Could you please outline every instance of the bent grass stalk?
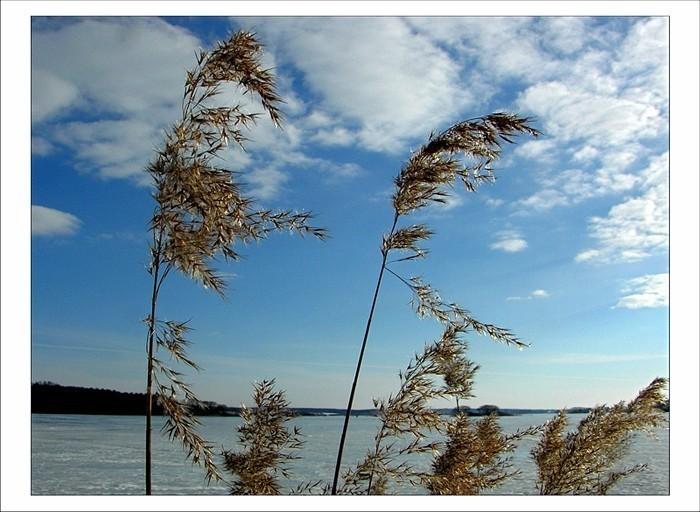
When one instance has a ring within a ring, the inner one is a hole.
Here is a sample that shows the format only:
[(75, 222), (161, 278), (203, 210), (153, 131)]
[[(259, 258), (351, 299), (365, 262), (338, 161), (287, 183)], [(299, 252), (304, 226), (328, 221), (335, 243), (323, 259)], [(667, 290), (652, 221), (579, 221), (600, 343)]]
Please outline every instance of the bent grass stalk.
[(164, 144), (146, 170), (153, 180), (156, 207), (149, 226), (153, 236), (150, 248), (151, 259), (148, 271), (152, 276), (150, 313), (145, 320), (147, 326), (146, 445), (145, 494), (152, 493), (151, 471), (152, 461), (151, 431), (154, 393), (167, 417), (163, 430), (172, 440), (179, 439), (192, 462), (204, 466), (207, 481), (220, 478), (211, 445), (196, 433), (197, 421), (188, 406), (199, 401), (182, 377), (182, 373), (168, 366), (155, 356), (158, 348), (166, 349), (173, 360), (195, 369), (200, 369), (186, 354), (187, 341), (184, 336), (189, 329), (185, 323), (160, 321), (157, 317), (157, 306), (162, 284), (173, 268), (224, 297), (226, 282), (212, 267), (212, 263), (219, 254), (227, 261), (237, 261), (240, 255), (234, 250), (235, 243), (261, 240), (274, 231), (286, 230), (325, 239), (325, 230), (308, 225), (311, 214), (303, 212), (255, 210), (252, 199), (241, 194), (232, 171), (218, 166), (221, 151), (232, 142), (241, 147), (247, 139), (243, 131), (255, 123), (260, 114), (245, 112), (243, 105), (215, 106), (212, 102), (221, 92), (222, 84), (231, 83), (242, 88), (245, 94), (257, 98), (272, 122), (279, 127), (282, 119), (274, 77), (270, 71), (261, 67), (262, 47), (253, 33), (239, 31), (209, 52), (199, 51), (195, 68), (187, 72), (181, 107), (182, 117), (166, 131)]
[[(419, 241), (428, 239), (433, 233), (423, 224), (397, 229), (398, 222), (403, 216), (433, 203), (445, 203), (448, 196), (446, 189), (459, 179), (468, 191), (475, 191), (481, 183), (494, 181), (494, 175), (490, 164), (500, 157), (503, 142), (512, 143), (515, 136), (522, 133), (538, 136), (540, 132), (530, 126), (530, 119), (507, 113), (495, 113), (486, 116), (463, 121), (438, 134), (431, 134), (427, 143), (412, 155), (394, 180), (395, 190), (393, 197), (394, 216), (389, 232), (384, 238), (381, 249), (381, 263), (351, 387), (339, 444), (331, 493), (337, 494), (343, 452), (357, 384), (378, 297), (386, 270), (400, 277), (388, 268), (388, 255), (393, 250), (408, 251), (409, 255), (396, 261), (406, 261), (424, 257), (428, 253), (417, 245)], [(408, 280), (401, 278), (411, 288), (417, 299), (417, 312), (421, 315), (432, 315), (441, 321), (445, 318), (459, 316), (471, 320), (471, 327), (476, 331), (490, 336), (496, 340), (521, 347), (526, 345), (506, 330), (476, 321), (464, 310), (452, 304), (444, 304), (430, 286), (423, 284), (419, 277)]]

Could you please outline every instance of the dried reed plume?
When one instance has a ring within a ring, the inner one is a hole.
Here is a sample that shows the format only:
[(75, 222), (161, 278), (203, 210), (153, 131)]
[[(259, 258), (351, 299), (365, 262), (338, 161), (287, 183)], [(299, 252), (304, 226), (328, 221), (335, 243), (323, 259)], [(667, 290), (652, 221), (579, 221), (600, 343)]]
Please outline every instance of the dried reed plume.
[(621, 402), (611, 407), (597, 406), (582, 420), (575, 431), (565, 433), (567, 425), (567, 415), (563, 410), (545, 425), (540, 441), (531, 453), (538, 467), (538, 492), (543, 495), (574, 495), (605, 494), (622, 478), (645, 469), (646, 465), (642, 464), (618, 470), (614, 468), (627, 451), (632, 433), (636, 431), (650, 432), (652, 428), (665, 424), (665, 417), (657, 405), (664, 400), (665, 379), (657, 378), (641, 391), (637, 397), (627, 404)]
[[(289, 478), (287, 463), (298, 458), (292, 452), (301, 448), (303, 443), (299, 429), (295, 427), (291, 430), (285, 425), (294, 415), (288, 410), (289, 404), (282, 391), (274, 392), (274, 380), (267, 380), (255, 384), (253, 393), (254, 409), (242, 408), (241, 414), (244, 423), (237, 428), (239, 441), (245, 450), (241, 452), (223, 451), (226, 470), (236, 476), (229, 492), (234, 495), (280, 495), (278, 476)], [(308, 484), (305, 489), (313, 487)]]
[[(181, 375), (155, 358), (154, 351), (162, 347), (176, 360), (196, 369), (196, 365), (184, 355), (184, 324), (172, 323), (160, 334), (156, 310), (162, 284), (173, 268), (223, 296), (226, 282), (212, 267), (212, 263), (219, 254), (226, 260), (237, 260), (239, 255), (234, 248), (235, 243), (264, 239), (271, 231), (288, 230), (324, 239), (326, 231), (309, 225), (310, 215), (302, 212), (255, 210), (252, 199), (241, 194), (233, 172), (218, 166), (221, 152), (231, 141), (242, 147), (246, 139), (243, 131), (256, 121), (260, 114), (245, 112), (242, 106), (213, 106), (212, 101), (220, 94), (223, 83), (238, 85), (244, 93), (257, 98), (272, 122), (279, 126), (282, 121), (273, 73), (261, 67), (262, 48), (253, 33), (237, 32), (229, 40), (219, 43), (211, 52), (199, 51), (196, 68), (187, 72), (181, 108), (181, 119), (166, 131), (164, 144), (146, 170), (153, 180), (156, 206), (150, 225), (152, 239), (148, 271), (153, 277), (150, 313), (145, 321), (148, 327), (147, 343), (146, 494), (151, 494), (151, 422), (153, 385), (155, 380), (158, 399), (168, 416), (165, 429), (172, 438), (180, 439), (192, 461), (203, 464), (207, 479), (219, 478), (210, 447), (194, 431), (195, 421), (187, 412), (187, 402), (197, 401), (195, 395), (180, 379)], [(156, 371), (167, 383), (157, 380)]]
[[(466, 322), (471, 329), (490, 336), (495, 340), (520, 347), (527, 346), (507, 330), (479, 322), (471, 317), (467, 311), (454, 304), (445, 304), (430, 286), (423, 283), (419, 278), (405, 279), (389, 268), (387, 264), (425, 257), (427, 253), (419, 244), (431, 237), (432, 231), (422, 223), (401, 228), (397, 226), (401, 217), (434, 203), (444, 203), (448, 195), (447, 190), (459, 179), (469, 191), (475, 191), (479, 184), (494, 180), (491, 163), (500, 157), (503, 143), (512, 143), (515, 136), (524, 133), (537, 137), (540, 133), (530, 125), (530, 119), (507, 113), (495, 113), (484, 117), (467, 120), (456, 124), (441, 133), (431, 135), (427, 143), (412, 154), (395, 179), (395, 191), (392, 198), (394, 213), (393, 221), (388, 234), (384, 236), (381, 251), (382, 260), (372, 300), (350, 393), (339, 445), (331, 493), (336, 495), (344, 445), (356, 388), (369, 333), (383, 277), (386, 269), (410, 287), (416, 298), (416, 310), (421, 315), (429, 314), (444, 322)], [(388, 255), (393, 251), (402, 251), (409, 254), (392, 262), (388, 262)]]
[(503, 433), (496, 415), (489, 415), (477, 421), (473, 420), (460, 412), (446, 425), (447, 441), (443, 452), (435, 457), (432, 466), (433, 473), (424, 477), (424, 484), (432, 495), (475, 495), (486, 489), (497, 487), (508, 478), (520, 472), (512, 467), (512, 459), (508, 456), (516, 447), (515, 443), (524, 437), (533, 435), (540, 431), (541, 427), (532, 427), (507, 435)]
[(426, 434), (431, 431), (441, 431), (443, 422), (439, 413), (429, 407), (430, 401), (450, 397), (470, 398), (474, 373), (479, 368), (465, 357), (466, 343), (460, 336), (468, 329), (466, 324), (448, 324), (440, 338), (426, 346), (421, 354), (416, 354), (404, 372), (399, 373), (401, 385), (397, 393), (384, 400), (374, 400), (381, 425), (375, 437), (374, 446), (357, 466), (345, 473), (340, 494), (385, 494), (390, 480), (416, 485), (424, 481), (425, 475), (416, 471), (408, 462), (398, 462), (407, 455), (435, 452), (439, 448), (435, 442), (426, 442)]

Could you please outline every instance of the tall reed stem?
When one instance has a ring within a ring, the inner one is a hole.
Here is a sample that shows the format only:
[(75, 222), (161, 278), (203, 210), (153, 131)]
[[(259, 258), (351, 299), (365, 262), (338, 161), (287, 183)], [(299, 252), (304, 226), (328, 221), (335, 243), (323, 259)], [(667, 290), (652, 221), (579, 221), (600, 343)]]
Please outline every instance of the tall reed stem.
[[(355, 394), (369, 333), (385, 269), (388, 255), (388, 250), (382, 249), (382, 262), (376, 285), (366, 326), (363, 338), (349, 398), (346, 410), (337, 457), (331, 494), (336, 496), (344, 446)], [(398, 219), (398, 213), (396, 213), (392, 225), (389, 236), (391, 236), (395, 231)]]
[(149, 325), (147, 339), (147, 379), (146, 396), (145, 465), (145, 495), (152, 495), (151, 471), (152, 463), (152, 394), (153, 372), (153, 351), (155, 328), (155, 318), (159, 287), (160, 253), (162, 242), (162, 229), (159, 233), (157, 242), (153, 252), (152, 263), (153, 285), (152, 290), (150, 315), (148, 321)]

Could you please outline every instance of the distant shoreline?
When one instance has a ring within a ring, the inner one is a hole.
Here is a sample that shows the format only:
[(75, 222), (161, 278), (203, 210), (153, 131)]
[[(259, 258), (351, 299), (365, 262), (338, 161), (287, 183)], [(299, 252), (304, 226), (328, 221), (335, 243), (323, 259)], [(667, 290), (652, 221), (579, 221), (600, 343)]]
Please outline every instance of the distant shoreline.
[[(145, 414), (146, 408), (145, 393), (130, 393), (107, 389), (89, 388), (74, 386), (64, 386), (50, 382), (32, 383), (32, 395), (31, 412), (38, 414), (78, 414), (101, 415), (129, 415), (140, 416)], [(462, 407), (459, 412), (472, 416), (484, 416), (490, 414), (501, 416), (511, 416), (525, 414), (555, 414), (558, 409), (530, 409), (500, 408), (494, 405), (483, 405), (478, 408)], [(208, 401), (191, 406), (195, 416), (214, 416), (233, 417), (240, 416), (240, 408)], [(298, 416), (342, 416), (346, 409), (336, 408), (321, 408), (293, 407), (289, 409)], [(353, 416), (377, 416), (377, 409), (354, 409)], [(569, 413), (588, 413), (592, 408), (582, 407), (565, 409)], [(453, 408), (437, 408), (440, 414), (451, 415), (457, 411)], [(162, 409), (156, 405), (153, 415), (162, 415)]]

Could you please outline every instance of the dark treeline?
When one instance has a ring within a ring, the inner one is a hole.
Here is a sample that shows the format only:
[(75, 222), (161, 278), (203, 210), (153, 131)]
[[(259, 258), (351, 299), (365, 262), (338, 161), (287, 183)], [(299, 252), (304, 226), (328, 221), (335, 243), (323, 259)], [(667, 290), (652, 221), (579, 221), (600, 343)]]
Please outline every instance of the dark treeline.
[[(146, 397), (144, 393), (131, 393), (105, 389), (64, 386), (49, 382), (32, 383), (32, 400), (31, 407), (32, 413), (53, 414), (92, 414), (115, 415), (144, 415), (146, 410)], [(238, 408), (231, 408), (212, 402), (204, 402), (191, 407), (195, 415), (212, 415), (233, 416), (238, 414)], [(162, 415), (163, 411), (159, 405), (154, 405), (154, 415)]]
[[(86, 414), (109, 415), (145, 415), (146, 399), (145, 393), (132, 393), (100, 388), (89, 388), (73, 386), (65, 386), (50, 382), (40, 382), (32, 384), (32, 413), (45, 414)], [(505, 416), (538, 413), (553, 413), (554, 409), (502, 409), (492, 405), (484, 405), (477, 408), (461, 407), (460, 412), (469, 416), (484, 416), (490, 414)], [(196, 416), (239, 416), (240, 408), (208, 401), (189, 406)], [(307, 416), (341, 415), (345, 409), (334, 408), (290, 408), (294, 415)], [(376, 409), (354, 409), (353, 416), (376, 416)], [(436, 409), (440, 414), (453, 415), (457, 410), (454, 408)], [(587, 413), (590, 408), (574, 408), (567, 411), (573, 413)], [(162, 415), (163, 411), (160, 405), (154, 405), (154, 415)], [(667, 404), (664, 410), (669, 410)]]

